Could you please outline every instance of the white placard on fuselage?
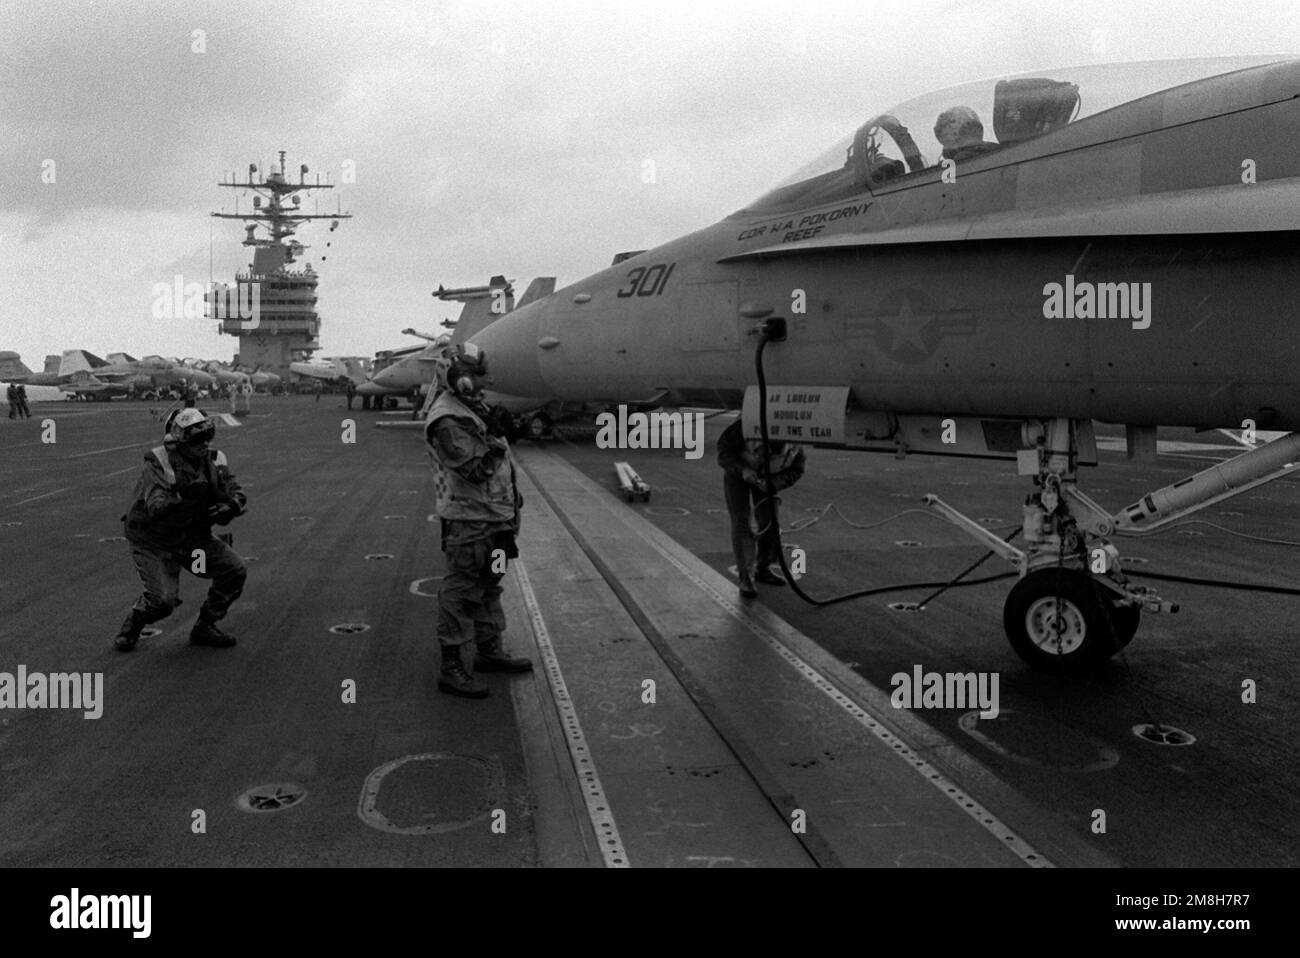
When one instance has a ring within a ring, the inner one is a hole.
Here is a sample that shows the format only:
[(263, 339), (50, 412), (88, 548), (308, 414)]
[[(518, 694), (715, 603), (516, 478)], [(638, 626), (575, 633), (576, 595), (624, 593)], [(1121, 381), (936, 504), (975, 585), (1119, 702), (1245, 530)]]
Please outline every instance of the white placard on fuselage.
[[(844, 442), (846, 410), (849, 386), (769, 385), (767, 389), (767, 418), (769, 439), (802, 443), (823, 443), (838, 444)], [(742, 414), (744, 435), (748, 438), (761, 439), (759, 393), (757, 385), (746, 388)]]

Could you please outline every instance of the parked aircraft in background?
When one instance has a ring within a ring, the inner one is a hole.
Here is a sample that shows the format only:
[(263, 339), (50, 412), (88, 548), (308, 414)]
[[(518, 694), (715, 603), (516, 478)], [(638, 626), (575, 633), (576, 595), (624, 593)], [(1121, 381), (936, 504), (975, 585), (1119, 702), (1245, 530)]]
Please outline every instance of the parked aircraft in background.
[[(370, 381), (358, 387), (357, 392), (363, 396), (406, 396), (418, 409), (421, 396), (425, 394), (436, 375), (448, 347), (457, 344), (514, 308), (513, 287), (503, 276), (494, 276), (486, 286), (447, 289), (441, 285), (432, 295), (444, 302), (461, 302), (463, 306), (458, 320), (446, 324), (453, 330), (436, 337), (407, 328), (403, 332), (428, 341), (429, 345), (377, 352)], [(529, 290), (540, 281), (535, 279)]]
[(290, 363), (290, 371), (301, 377), (324, 382), (341, 384), (350, 381), (358, 385), (367, 381), (366, 360), (362, 357), (326, 357), (319, 360), (294, 362)]
[(61, 382), (59, 371), (60, 357), (56, 355), (48, 355), (45, 359), (44, 372), (34, 372), (23, 363), (19, 353), (11, 351), (0, 351), (0, 382), (29, 385), (56, 386)]
[(15, 375), (13, 381), (36, 385), (57, 385), (62, 391), (76, 398), (106, 399), (129, 394), (143, 394), (152, 390), (195, 388), (212, 388), (217, 380), (204, 370), (187, 366), (178, 360), (153, 355), (140, 360), (123, 353), (111, 353), (107, 360), (83, 350), (65, 350), (60, 357), (47, 357), (45, 373), (33, 373), (28, 370), (16, 353), (0, 353), (0, 368)]

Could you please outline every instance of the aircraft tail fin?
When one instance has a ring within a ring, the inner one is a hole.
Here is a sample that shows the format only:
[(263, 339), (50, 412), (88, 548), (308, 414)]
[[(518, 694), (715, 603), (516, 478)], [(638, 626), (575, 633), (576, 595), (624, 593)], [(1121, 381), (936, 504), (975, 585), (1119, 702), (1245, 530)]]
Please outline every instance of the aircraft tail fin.
[[(110, 363), (134, 363), (139, 361), (136, 358), (120, 351), (115, 353), (110, 353), (108, 357), (109, 362), (98, 361), (97, 365), (107, 365)], [(93, 360), (97, 357), (91, 357)]]
[(357, 358), (348, 358), (343, 361), (347, 376), (350, 381), (356, 385), (359, 385), (368, 381), (368, 377), (361, 360)]
[(19, 353), (10, 351), (0, 351), (0, 381), (6, 382), (23, 380), (33, 372), (22, 362)]
[(61, 356), (54, 354), (45, 356), (43, 372), (50, 374), (57, 374), (61, 360)]
[(83, 350), (66, 350), (62, 354), (57, 372), (62, 376), (68, 376), (83, 370), (88, 370), (108, 365), (105, 361)]
[(452, 334), (450, 342), (454, 344), (464, 342), (502, 316), (513, 310), (514, 304), (512, 288), (503, 276), (493, 276), (490, 282), (487, 294), (477, 294), (460, 299), (464, 305)]
[(515, 308), (519, 308), (532, 302), (546, 297), (554, 293), (556, 286), (556, 277), (535, 277), (530, 283), (520, 300), (515, 304)]

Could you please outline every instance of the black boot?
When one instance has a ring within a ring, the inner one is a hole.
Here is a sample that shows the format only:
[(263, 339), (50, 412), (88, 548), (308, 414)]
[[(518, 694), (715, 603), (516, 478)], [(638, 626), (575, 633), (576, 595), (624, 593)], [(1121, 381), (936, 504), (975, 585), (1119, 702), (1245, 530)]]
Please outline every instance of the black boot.
[(514, 673), (532, 672), (533, 664), (526, 658), (514, 657), (505, 652), (499, 637), (478, 645), (474, 662), (474, 668), (478, 671), (492, 671)]
[(215, 621), (201, 613), (190, 634), (190, 640), (191, 644), (220, 648), (226, 648), (236, 645), (236, 638), (218, 628)]
[(488, 687), (464, 669), (461, 657), (460, 647), (456, 645), (443, 645), (441, 649), (442, 661), (438, 685), (439, 689), (450, 694), (470, 698), (486, 698), (489, 693)]
[(117, 635), (114, 640), (114, 646), (118, 651), (127, 652), (134, 650), (138, 642), (142, 630), (148, 622), (138, 610), (133, 609), (122, 624)]

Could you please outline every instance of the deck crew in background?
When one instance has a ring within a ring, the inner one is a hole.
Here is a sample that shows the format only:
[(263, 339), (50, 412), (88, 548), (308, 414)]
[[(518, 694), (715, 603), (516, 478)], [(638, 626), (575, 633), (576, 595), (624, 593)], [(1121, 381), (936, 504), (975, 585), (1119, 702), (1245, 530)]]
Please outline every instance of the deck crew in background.
[(533, 668), (529, 659), (512, 657), (503, 650), (501, 642), (506, 623), (501, 603), (501, 580), (508, 559), (516, 558), (522, 498), (517, 489), (514, 466), (502, 419), (485, 406), (482, 391), (487, 371), (485, 355), (473, 344), (462, 344), (453, 354), (424, 426), (435, 483), (436, 511), (441, 521), (441, 542), (447, 570), (439, 590), (437, 633), (441, 651), (440, 691), (476, 699), (487, 696), (489, 687), (464, 669), (461, 649), (472, 641), (477, 645), (473, 666), (476, 671), (528, 672)]
[(149, 451), (128, 514), (122, 517), (134, 564), (145, 589), (121, 627), (114, 643), (119, 652), (134, 650), (144, 626), (167, 617), (179, 604), (179, 576), (182, 568), (213, 581), (190, 636), (191, 643), (216, 647), (231, 647), (237, 640), (216, 626), (242, 592), (246, 577), (245, 563), (228, 544), (212, 534), (212, 525), (224, 526), (245, 511), (246, 498), (229, 469), (225, 455), (209, 446), (215, 434), (215, 422), (195, 407), (175, 410), (166, 420), (164, 444)]

